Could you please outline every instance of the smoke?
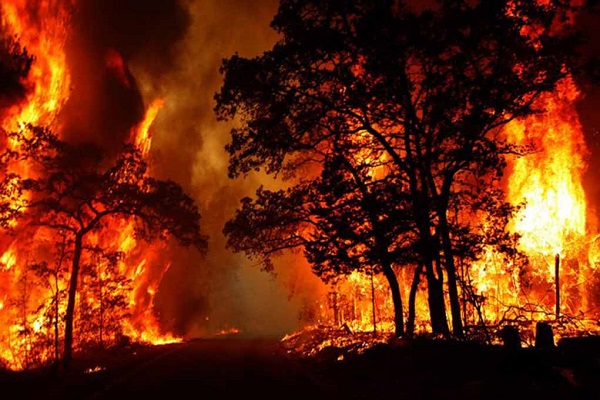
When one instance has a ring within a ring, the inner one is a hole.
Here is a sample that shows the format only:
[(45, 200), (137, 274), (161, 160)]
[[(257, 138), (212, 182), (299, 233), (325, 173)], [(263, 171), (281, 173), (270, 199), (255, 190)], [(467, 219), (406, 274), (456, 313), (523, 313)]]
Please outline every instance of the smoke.
[(595, 11), (579, 14), (578, 23), (583, 32), (584, 45), (582, 51), (583, 57), (592, 57), (593, 61), (590, 65), (590, 70), (579, 75), (578, 86), (581, 91), (580, 100), (577, 104), (577, 109), (585, 134), (587, 143), (592, 155), (589, 160), (589, 164), (585, 180), (586, 193), (591, 201), (592, 208), (596, 210), (596, 213), (600, 212), (600, 185), (598, 185), (598, 172), (600, 168), (600, 158), (594, 155), (600, 154), (600, 115), (597, 111), (600, 103), (600, 60), (598, 56), (600, 52), (600, 35), (597, 27), (600, 22), (600, 6), (597, 5)]
[[(73, 19), (73, 30), (67, 46), (73, 89), (63, 113), (64, 135), (69, 140), (95, 145), (110, 154), (118, 149), (132, 126), (142, 119), (145, 107), (156, 99), (164, 99), (164, 107), (158, 114), (152, 128), (152, 143), (153, 174), (159, 178), (176, 180), (196, 199), (201, 209), (203, 230), (210, 238), (208, 254), (203, 258), (194, 251), (170, 245), (171, 267), (163, 278), (156, 302), (164, 327), (189, 336), (211, 334), (221, 329), (236, 327), (249, 334), (279, 335), (297, 329), (300, 309), (321, 295), (324, 289), (300, 255), (284, 257), (277, 265), (278, 277), (267, 275), (241, 255), (225, 250), (225, 239), (221, 233), (223, 225), (233, 215), (241, 197), (251, 195), (265, 177), (260, 175), (234, 181), (227, 178), (227, 156), (223, 148), (229, 139), (229, 125), (217, 122), (213, 113), (214, 96), (223, 81), (219, 71), (222, 59), (238, 53), (249, 58), (271, 48), (277, 37), (269, 26), (277, 8), (277, 0), (79, 0)], [(596, 135), (595, 148), (599, 140), (596, 107), (598, 95), (590, 88), (581, 109), (584, 124), (590, 137)], [(590, 176), (596, 180), (597, 162), (592, 161)]]
[(152, 174), (159, 178), (176, 180), (195, 198), (201, 210), (203, 231), (210, 237), (208, 252), (204, 258), (192, 250), (170, 245), (171, 267), (164, 276), (155, 302), (164, 327), (191, 336), (211, 334), (219, 330), (235, 327), (248, 334), (280, 335), (298, 328), (298, 313), (304, 302), (310, 301), (320, 284), (299, 256), (286, 258), (279, 269), (279, 277), (269, 276), (239, 254), (228, 251), (221, 231), (225, 222), (232, 217), (241, 197), (251, 195), (264, 178), (258, 175), (245, 180), (230, 180), (227, 176), (227, 156), (223, 148), (229, 138), (229, 125), (215, 121), (213, 97), (223, 83), (219, 68), (223, 59), (237, 53), (250, 57), (271, 48), (277, 36), (268, 26), (277, 9), (277, 0), (189, 0), (185, 1), (167, 0), (82, 0), (77, 3), (67, 50), (73, 85), (71, 96), (63, 112), (63, 134), (67, 140), (94, 145), (110, 156), (129, 134), (130, 128), (140, 121), (148, 104), (160, 98), (165, 102), (152, 127)]

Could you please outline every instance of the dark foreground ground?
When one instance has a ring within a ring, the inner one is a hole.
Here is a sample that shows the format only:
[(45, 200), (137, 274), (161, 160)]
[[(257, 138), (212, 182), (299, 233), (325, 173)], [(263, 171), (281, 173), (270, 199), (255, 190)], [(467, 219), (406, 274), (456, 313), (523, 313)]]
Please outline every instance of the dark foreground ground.
[(198, 398), (243, 399), (255, 398), (266, 399), (481, 399), (600, 399), (600, 347), (597, 340), (578, 340), (548, 350), (524, 349), (510, 350), (470, 343), (424, 340), (376, 346), (360, 355), (344, 353), (341, 349), (330, 347), (311, 359), (299, 358), (288, 353), (280, 341), (275, 339), (230, 338), (202, 339), (162, 346), (132, 347), (109, 351), (92, 358), (78, 359), (72, 372), (58, 376), (46, 371), (22, 373), (0, 372), (0, 399), (135, 399), (139, 398), (160, 399)]

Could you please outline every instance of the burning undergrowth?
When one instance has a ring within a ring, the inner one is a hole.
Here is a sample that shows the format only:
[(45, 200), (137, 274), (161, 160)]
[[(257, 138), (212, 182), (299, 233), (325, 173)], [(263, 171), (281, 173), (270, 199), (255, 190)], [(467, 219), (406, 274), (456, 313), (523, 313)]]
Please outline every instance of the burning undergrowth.
[(331, 360), (341, 360), (350, 355), (359, 355), (376, 345), (389, 342), (390, 338), (390, 334), (373, 334), (373, 332), (353, 332), (346, 324), (342, 327), (322, 326), (313, 326), (307, 327), (300, 331), (285, 336), (281, 341), (284, 348), (291, 354), (302, 357)]
[[(88, 37), (82, 32), (73, 32), (88, 16), (73, 1), (33, 2), (14, 0), (1, 5), (3, 52), (2, 69), (19, 68), (19, 73), (3, 74), (2, 80), (13, 78), (14, 84), (2, 93), (11, 94), (10, 101), (3, 101), (0, 113), (0, 131), (2, 135), (3, 222), (0, 306), (3, 329), (0, 335), (0, 358), (10, 369), (25, 369), (63, 358), (66, 365), (74, 352), (119, 345), (125, 342), (162, 343), (182, 340), (161, 328), (154, 307), (154, 299), (164, 275), (170, 267), (168, 232), (188, 233), (187, 244), (200, 245), (199, 213), (193, 201), (175, 181), (156, 179), (150, 152), (152, 141), (150, 128), (163, 103), (159, 98), (145, 104), (121, 52), (109, 47), (110, 40)], [(187, 226), (169, 223), (179, 213)], [(90, 40), (86, 45), (71, 39)]]
[[(248, 183), (227, 186), (223, 131), (209, 116), (209, 100), (195, 98), (220, 84), (216, 74), (222, 43), (213, 39), (213, 31), (226, 32), (255, 53), (274, 38), (268, 33), (256, 40), (229, 29), (234, 8), (241, 4), (240, 22), (255, 24), (248, 15), (254, 2), (193, 3), (133, 1), (113, 9), (113, 2), (39, 1), (11, 0), (2, 4), (0, 60), (0, 85), (0, 124), (8, 135), (0, 150), (21, 155), (22, 144), (33, 139), (26, 132), (53, 132), (55, 144), (72, 146), (70, 156), (102, 182), (115, 175), (100, 173), (117, 167), (115, 186), (106, 190), (104, 199), (133, 180), (146, 189), (154, 184), (153, 175), (175, 177), (193, 190), (208, 218), (209, 231), (221, 233), (222, 223), (249, 189)], [(225, 240), (217, 234), (212, 242), (218, 250), (209, 254), (202, 272), (195, 266), (204, 262), (167, 242), (147, 243), (139, 239), (140, 226), (128, 217), (107, 220), (80, 245), (62, 231), (11, 220), (7, 221), (15, 235), (5, 235), (0, 246), (0, 325), (0, 358), (9, 368), (22, 369), (54, 359), (63, 352), (64, 320), (75, 318), (75, 350), (136, 342), (157, 343), (180, 341), (187, 329), (210, 335), (236, 335), (255, 325), (308, 326), (282, 340), (288, 351), (310, 357), (343, 358), (391, 341), (395, 321), (393, 298), (383, 274), (364, 268), (318, 286), (311, 295), (296, 301), (308, 284), (309, 267), (301, 256), (285, 260), (290, 293), (287, 304), (272, 306), (280, 313), (275, 317), (268, 311), (241, 316), (259, 301), (258, 279), (238, 283), (223, 266), (249, 263), (223, 251)], [(528, 256), (528, 263), (508, 260), (490, 248), (476, 259), (456, 257), (456, 287), (452, 307), (462, 315), (467, 339), (496, 345), (505, 326), (519, 327), (525, 346), (533, 345), (536, 322), (550, 322), (557, 338), (594, 333), (598, 327), (600, 246), (595, 210), (583, 182), (592, 155), (576, 108), (583, 96), (573, 76), (566, 74), (551, 92), (536, 97), (536, 107), (545, 111), (510, 121), (499, 135), (515, 145), (536, 148), (524, 157), (508, 158), (504, 178), (494, 182), (496, 190), (504, 190), (510, 203), (521, 205), (507, 231), (520, 237), (518, 251)], [(401, 285), (396, 298), (411, 299), (396, 316), (412, 317), (414, 335), (426, 337), (431, 330), (428, 286), (421, 267), (410, 260), (390, 266)], [(383, 178), (391, 160), (380, 152), (372, 158), (356, 144), (370, 143), (362, 132), (353, 143), (356, 158), (377, 166), (366, 175)], [(45, 178), (45, 169), (22, 158), (5, 169), (5, 177), (17, 176), (29, 182)], [(455, 214), (457, 224), (478, 224), (482, 237), (495, 228), (473, 215)], [(80, 279), (70, 280), (77, 248), (84, 251)], [(365, 78), (362, 57), (349, 67), (353, 82)], [(13, 196), (13, 210), (32, 203), (27, 196)], [(67, 292), (78, 281), (81, 294), (74, 304)], [(154, 310), (158, 298), (170, 315), (162, 319)], [(86, 205), (87, 216), (105, 211), (92, 201)], [(198, 15), (221, 15), (207, 28)], [(14, 63), (4, 64), (4, 53), (12, 53)], [(155, 127), (175, 134), (152, 135)], [(245, 297), (230, 293), (236, 283)], [(134, 149), (133, 153), (121, 153), (124, 143)], [(177, 160), (156, 165), (174, 153)], [(448, 286), (440, 290), (441, 298), (448, 297)], [(288, 311), (300, 308), (298, 319)], [(438, 271), (440, 282), (449, 275)], [(450, 308), (451, 304), (438, 304), (439, 309)], [(56, 169), (57, 177), (69, 171)], [(250, 184), (264, 181), (259, 175)], [(444, 311), (437, 316), (449, 321)], [(211, 46), (198, 46), (197, 39)], [(199, 129), (214, 133), (201, 135)]]

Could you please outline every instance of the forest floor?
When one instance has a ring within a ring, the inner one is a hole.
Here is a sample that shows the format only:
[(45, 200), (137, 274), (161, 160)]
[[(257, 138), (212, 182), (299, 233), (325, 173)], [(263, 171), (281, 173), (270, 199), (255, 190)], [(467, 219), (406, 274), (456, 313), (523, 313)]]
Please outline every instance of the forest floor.
[[(388, 399), (391, 391), (400, 398), (415, 399), (532, 399), (600, 399), (600, 336), (594, 335), (564, 338), (555, 345), (542, 349), (524, 345), (515, 347), (485, 344), (478, 341), (437, 339), (423, 336), (410, 340), (385, 340), (381, 337), (369, 340), (370, 333), (341, 334), (341, 330), (317, 329), (297, 333), (282, 340), (290, 353), (312, 360), (316, 370), (325, 368), (329, 379), (337, 375), (359, 392), (370, 390), (374, 399)], [(352, 337), (361, 339), (353, 342)]]
[[(279, 342), (290, 358), (297, 359), (315, 380), (330, 388), (343, 388), (344, 398), (405, 399), (543, 399), (600, 399), (600, 337), (594, 336), (561, 341), (555, 346), (544, 350), (528, 347), (510, 349), (499, 345), (492, 346), (470, 341), (456, 341), (426, 338), (390, 341), (375, 339), (368, 333), (356, 333), (328, 328), (308, 330), (287, 336)], [(78, 356), (69, 372), (58, 373), (45, 369), (22, 372), (0, 371), (0, 398), (4, 393), (21, 394), (20, 398), (39, 398), (39, 394), (48, 394), (44, 398), (63, 398), (58, 396), (52, 397), (52, 392), (68, 386), (80, 386), (82, 393), (93, 393), (110, 381), (126, 375), (130, 371), (135, 370), (178, 351), (186, 352), (186, 342), (157, 346), (133, 345), (102, 351), (86, 357)], [(234, 347), (236, 338), (232, 336), (227, 339)]]

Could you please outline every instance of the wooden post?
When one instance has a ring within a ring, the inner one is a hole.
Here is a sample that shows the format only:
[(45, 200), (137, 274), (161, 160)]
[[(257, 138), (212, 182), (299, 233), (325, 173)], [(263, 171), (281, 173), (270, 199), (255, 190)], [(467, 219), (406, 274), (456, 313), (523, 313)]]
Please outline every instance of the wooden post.
[(536, 325), (535, 348), (544, 350), (551, 349), (555, 347), (553, 335), (553, 331), (551, 326), (548, 322), (544, 322), (540, 321)]
[(560, 315), (560, 278), (559, 274), (560, 262), (560, 255), (556, 253), (555, 258), (555, 284), (556, 302), (555, 315), (557, 320), (559, 319)]
[(337, 293), (335, 290), (333, 293), (333, 304), (334, 320), (334, 324), (336, 327), (339, 326), (340, 322), (339, 321), (339, 314), (337, 301), (338, 301), (337, 297)]
[(520, 349), (522, 346), (520, 332), (516, 326), (507, 325), (502, 328), (501, 332), (501, 336), (503, 341), (503, 348), (511, 350)]
[(329, 308), (332, 310), (333, 314), (333, 323), (335, 327), (339, 326), (340, 322), (339, 314), (338, 305), (337, 291), (335, 289), (328, 292), (328, 296)]
[(376, 336), (377, 332), (376, 317), (376, 313), (375, 292), (374, 283), (373, 272), (371, 272), (371, 282), (372, 302), (372, 309), (373, 329), (373, 335)]

